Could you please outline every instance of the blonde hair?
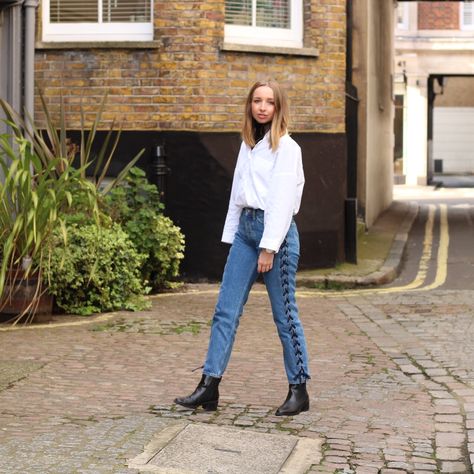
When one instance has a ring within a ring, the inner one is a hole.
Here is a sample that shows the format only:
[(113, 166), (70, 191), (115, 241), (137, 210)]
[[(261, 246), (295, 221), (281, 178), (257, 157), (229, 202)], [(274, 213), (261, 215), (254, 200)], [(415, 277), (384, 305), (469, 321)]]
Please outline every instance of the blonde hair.
[(257, 124), (252, 115), (252, 105), (253, 95), (256, 89), (263, 86), (269, 87), (273, 90), (275, 105), (275, 110), (270, 129), (270, 142), (272, 151), (275, 152), (279, 145), (280, 138), (287, 133), (289, 118), (289, 111), (288, 100), (285, 92), (277, 82), (272, 80), (265, 81), (257, 81), (251, 88), (248, 94), (245, 105), (244, 117), (241, 135), (244, 142), (251, 147), (255, 147), (255, 133)]

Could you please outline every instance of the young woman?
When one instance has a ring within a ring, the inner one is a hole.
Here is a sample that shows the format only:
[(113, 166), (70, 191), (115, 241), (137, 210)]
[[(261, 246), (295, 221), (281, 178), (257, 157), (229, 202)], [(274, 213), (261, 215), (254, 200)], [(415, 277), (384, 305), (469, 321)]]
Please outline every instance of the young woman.
[(309, 376), (305, 336), (298, 315), (295, 297), (295, 283), (299, 252), (299, 236), (293, 217), (299, 210), (304, 183), (304, 178), (300, 147), (288, 134), (288, 105), (285, 93), (275, 81), (256, 82), (251, 88), (246, 101), (242, 135), (243, 140), (238, 157), (233, 182), (229, 206), (223, 233), (222, 241), (231, 244), (213, 320), (208, 351), (201, 380), (193, 393), (189, 396), (175, 399), (175, 403), (191, 408), (202, 406), (206, 410), (216, 410), (219, 396), (218, 387), (229, 360), (239, 320), (251, 288), (259, 273), (263, 273), (264, 281), (270, 298), (273, 316), (283, 348), (284, 365), (289, 383), (289, 392), (283, 405), (278, 408), (276, 415), (287, 416), (309, 410), (309, 399), (305, 384)]

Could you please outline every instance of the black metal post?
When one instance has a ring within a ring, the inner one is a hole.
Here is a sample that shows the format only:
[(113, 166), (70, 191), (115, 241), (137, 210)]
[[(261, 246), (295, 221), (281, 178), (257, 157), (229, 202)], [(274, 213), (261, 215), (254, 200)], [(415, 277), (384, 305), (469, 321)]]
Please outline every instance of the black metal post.
[(345, 201), (345, 254), (347, 262), (357, 264), (357, 198), (346, 198)]
[(433, 184), (434, 170), (433, 147), (433, 126), (434, 108), (436, 96), (434, 85), (436, 78), (439, 82), (441, 76), (436, 76), (430, 75), (428, 78), (428, 96), (427, 125), (427, 142), (428, 146), (427, 167), (427, 184)]
[(166, 198), (166, 178), (169, 171), (167, 164), (165, 149), (163, 145), (158, 145), (153, 147), (152, 152), (150, 167), (150, 182), (156, 185), (160, 194), (161, 201), (164, 203)]
[(346, 128), (346, 181), (345, 220), (344, 248), (346, 261), (350, 263), (357, 263), (357, 146), (358, 124), (358, 93), (357, 89), (352, 82), (352, 47), (353, 21), (352, 0), (347, 0), (346, 7), (347, 28), (346, 47), (346, 105), (345, 109), (346, 113), (346, 118), (345, 122)]

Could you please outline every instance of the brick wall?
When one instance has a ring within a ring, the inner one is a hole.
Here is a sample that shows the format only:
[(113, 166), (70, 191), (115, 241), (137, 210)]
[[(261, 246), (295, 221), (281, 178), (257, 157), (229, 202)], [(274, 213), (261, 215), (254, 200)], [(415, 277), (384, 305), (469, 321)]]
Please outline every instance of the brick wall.
[(93, 111), (104, 92), (108, 91), (108, 102), (104, 119), (109, 121), (115, 118), (121, 123), (124, 130), (162, 130), (231, 131), (239, 129), (244, 98), (249, 87), (255, 80), (272, 76), (288, 87), (292, 108), (292, 130), (312, 132), (344, 132), (345, 38), (345, 0), (305, 0), (305, 47), (319, 48), (319, 58), (287, 55), (246, 53), (222, 51), (224, 23), (224, 0), (186, 1), (185, 2), (157, 0), (154, 8), (155, 40), (160, 41), (163, 46), (143, 50), (135, 49), (84, 49), (59, 50), (39, 49), (36, 54), (36, 79), (53, 111), (57, 111), (60, 94), (64, 98), (69, 126), (79, 127), (79, 109), (81, 100), (86, 111)]
[(448, 30), (459, 29), (460, 25), (459, 15), (460, 9), (459, 2), (452, 2), (438, 1), (424, 2), (418, 2), (418, 29), (423, 30), (431, 30), (435, 29), (442, 30)]

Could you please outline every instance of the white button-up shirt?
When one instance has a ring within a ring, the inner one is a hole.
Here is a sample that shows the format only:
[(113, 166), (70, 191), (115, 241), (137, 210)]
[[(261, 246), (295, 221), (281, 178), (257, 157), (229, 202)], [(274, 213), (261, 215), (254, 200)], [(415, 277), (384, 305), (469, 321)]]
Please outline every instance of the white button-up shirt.
[(289, 229), (293, 217), (299, 210), (305, 180), (302, 163), (301, 150), (298, 144), (287, 134), (281, 137), (278, 148), (275, 152), (272, 151), (269, 138), (269, 132), (252, 149), (243, 141), (238, 157), (234, 175), (230, 200), (222, 238), (224, 243), (232, 243), (238, 228), (240, 215), (243, 208), (247, 207), (264, 210), (264, 232), (258, 247), (278, 251)]

